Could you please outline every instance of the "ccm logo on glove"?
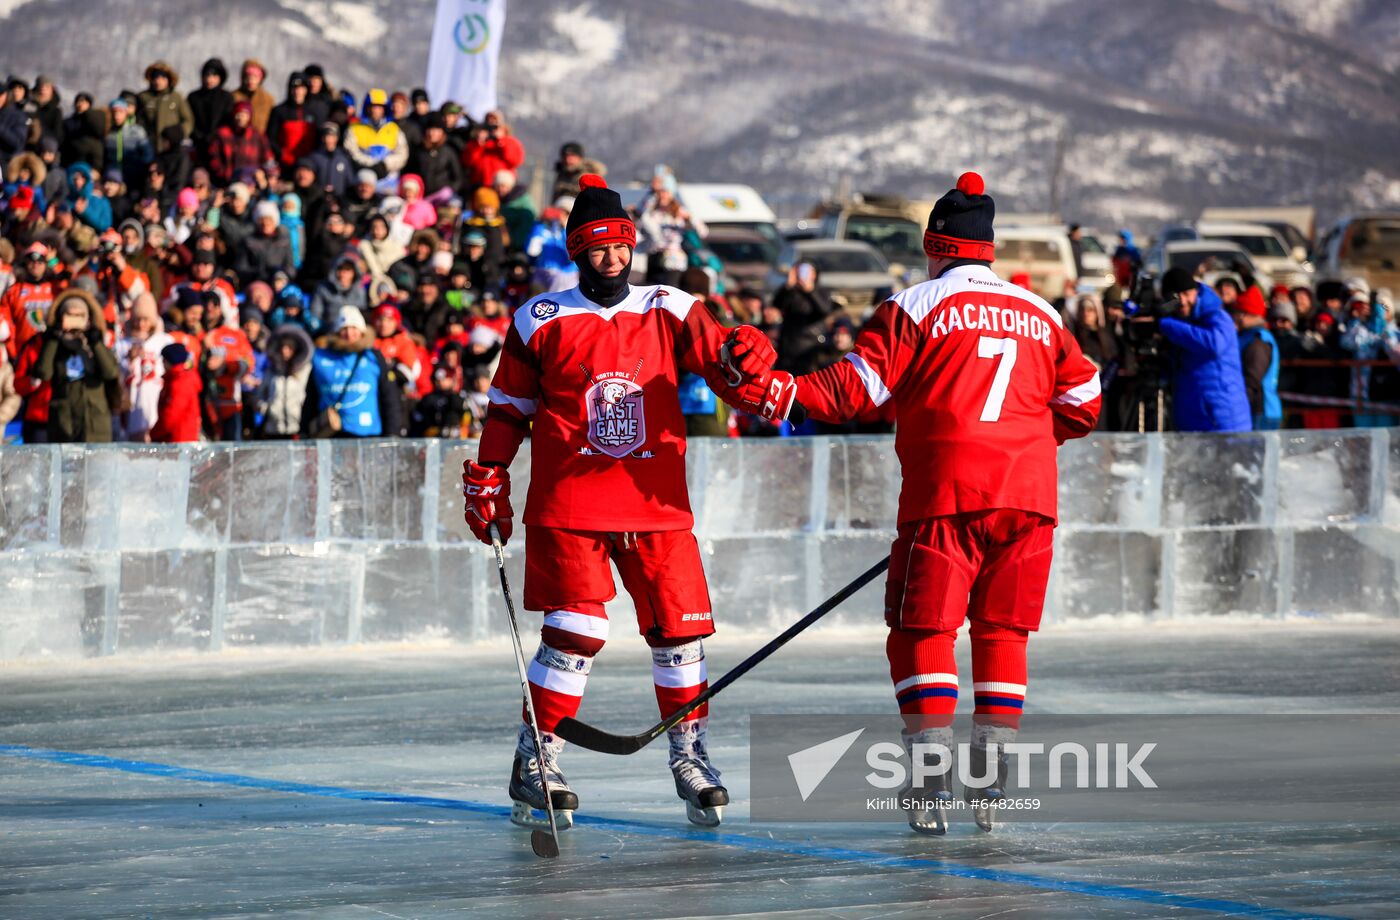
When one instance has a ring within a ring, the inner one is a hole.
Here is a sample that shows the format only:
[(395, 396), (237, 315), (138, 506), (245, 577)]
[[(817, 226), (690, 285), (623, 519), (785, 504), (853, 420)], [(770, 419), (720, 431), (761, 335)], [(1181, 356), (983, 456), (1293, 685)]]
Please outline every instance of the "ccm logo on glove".
[(500, 467), (480, 465), (472, 461), (465, 461), (463, 469), (463, 492), (465, 499), (464, 518), (476, 538), (487, 545), (491, 544), (491, 525), (495, 524), (503, 544), (508, 541), (512, 531), (513, 510), (509, 501), (510, 483), (508, 470)]

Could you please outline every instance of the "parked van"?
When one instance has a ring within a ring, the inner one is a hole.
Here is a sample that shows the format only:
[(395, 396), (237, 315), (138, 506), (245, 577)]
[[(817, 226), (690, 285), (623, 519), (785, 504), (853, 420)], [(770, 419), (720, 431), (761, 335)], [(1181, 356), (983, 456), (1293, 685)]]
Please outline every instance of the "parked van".
[(1372, 289), (1385, 288), (1400, 290), (1400, 212), (1371, 212), (1348, 217), (1335, 224), (1319, 242), (1317, 252), (1317, 271), (1321, 280), (1340, 281), (1359, 276), (1364, 279)]
[(1065, 282), (1076, 280), (1076, 271), (1070, 242), (1065, 228), (1057, 226), (1015, 226), (1011, 227), (997, 227), (995, 231), (995, 260), (992, 267), (999, 277), (1009, 281), (1016, 274), (1024, 273), (1030, 275), (1030, 288), (1048, 301), (1064, 296)]
[[(726, 183), (679, 183), (677, 189), (677, 198), (682, 206), (712, 231), (733, 229), (757, 232), (764, 240), (766, 261), (772, 263), (785, 243), (777, 227), (775, 214), (755, 189), (747, 185)], [(637, 182), (617, 190), (624, 208), (637, 213), (651, 190)], [(632, 278), (645, 276), (647, 256), (638, 252), (633, 259)]]
[(711, 229), (735, 229), (750, 230), (760, 234), (772, 244), (772, 258), (776, 256), (784, 241), (777, 227), (777, 216), (755, 189), (747, 185), (727, 183), (679, 183), (677, 196), (684, 207)]

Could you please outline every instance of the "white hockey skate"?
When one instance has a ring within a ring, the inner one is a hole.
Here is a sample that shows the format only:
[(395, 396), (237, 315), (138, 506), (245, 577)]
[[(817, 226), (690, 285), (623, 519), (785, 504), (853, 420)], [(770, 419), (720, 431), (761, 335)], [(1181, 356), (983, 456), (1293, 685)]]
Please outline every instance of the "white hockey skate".
[(686, 803), (687, 818), (691, 823), (705, 827), (718, 827), (722, 822), (723, 807), (729, 803), (728, 792), (720, 782), (720, 772), (710, 763), (706, 747), (706, 733), (705, 720), (701, 719), (683, 723), (669, 731), (670, 755), (669, 764), (674, 777), (678, 796)]
[[(527, 726), (522, 726), (507, 791), (512, 801), (511, 822), (519, 826), (534, 829), (548, 829), (549, 821), (534, 748), (533, 734)], [(564, 741), (550, 734), (544, 734), (544, 768), (558, 828), (562, 830), (572, 827), (573, 812), (578, 808), (578, 799), (558, 766), (558, 759), (564, 745)]]
[[(932, 836), (942, 836), (947, 832), (948, 813), (953, 803), (951, 788), (952, 764), (949, 758), (948, 769), (937, 775), (921, 776), (916, 784), (911, 768), (911, 779), (901, 792), (901, 800), (905, 805), (909, 825), (917, 833)], [(919, 744), (939, 744), (952, 751), (952, 734), (949, 728), (924, 729), (913, 734), (901, 733), (912, 766), (915, 761), (914, 745)], [(924, 763), (931, 768), (939, 765), (944, 759), (933, 753), (921, 754)]]

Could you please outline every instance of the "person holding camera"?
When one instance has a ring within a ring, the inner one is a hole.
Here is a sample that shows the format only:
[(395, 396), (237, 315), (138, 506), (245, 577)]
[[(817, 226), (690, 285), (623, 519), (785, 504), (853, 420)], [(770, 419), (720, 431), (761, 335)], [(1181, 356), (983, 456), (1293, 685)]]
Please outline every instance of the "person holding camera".
[(1161, 283), (1160, 331), (1171, 347), (1169, 353), (1174, 427), (1179, 431), (1209, 431), (1240, 432), (1252, 430), (1252, 420), (1241, 366), (1239, 344), (1234, 322), (1224, 309), (1220, 297), (1210, 286), (1200, 283), (1187, 271), (1178, 266), (1164, 272)]
[(774, 294), (773, 303), (781, 312), (782, 318), (777, 349), (779, 355), (778, 368), (795, 374), (811, 373), (825, 364), (828, 329), (837, 310), (826, 291), (819, 286), (818, 271), (810, 262), (799, 262), (789, 269), (786, 283)]
[(48, 435), (50, 443), (108, 442), (112, 440), (112, 411), (108, 393), (120, 376), (116, 358), (104, 342), (106, 327), (101, 306), (93, 296), (76, 287), (58, 295), (53, 305), (35, 373), (38, 379), (50, 382), (53, 391), (49, 402)]
[(492, 185), (496, 175), (503, 170), (516, 171), (523, 165), (525, 160), (525, 148), (513, 134), (502, 113), (496, 109), (486, 115), (481, 123), (473, 128), (470, 141), (465, 146), (461, 158), (467, 184), (471, 190)]
[(120, 317), (128, 314), (140, 297), (149, 292), (149, 281), (146, 275), (131, 265), (124, 254), (121, 235), (115, 230), (109, 229), (101, 234), (95, 259), (91, 261), (90, 270), (96, 282), (105, 321), (115, 327)]

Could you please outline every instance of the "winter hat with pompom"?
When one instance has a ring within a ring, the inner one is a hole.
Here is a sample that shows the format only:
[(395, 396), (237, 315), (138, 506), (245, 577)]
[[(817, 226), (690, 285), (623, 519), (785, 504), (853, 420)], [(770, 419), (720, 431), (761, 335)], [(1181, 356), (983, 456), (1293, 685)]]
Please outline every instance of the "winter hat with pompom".
[(593, 246), (620, 242), (636, 248), (636, 228), (631, 218), (623, 207), (619, 194), (608, 187), (600, 176), (590, 173), (582, 176), (579, 181), (580, 191), (575, 200), (566, 228), (566, 244), (570, 258), (576, 260)]
[(988, 262), (994, 261), (994, 243), (993, 222), (995, 214), (995, 204), (991, 196), (985, 194), (985, 184), (983, 178), (975, 172), (965, 172), (958, 179), (955, 187), (937, 201), (930, 214), (924, 240), (924, 251), (931, 258), (965, 259)]

